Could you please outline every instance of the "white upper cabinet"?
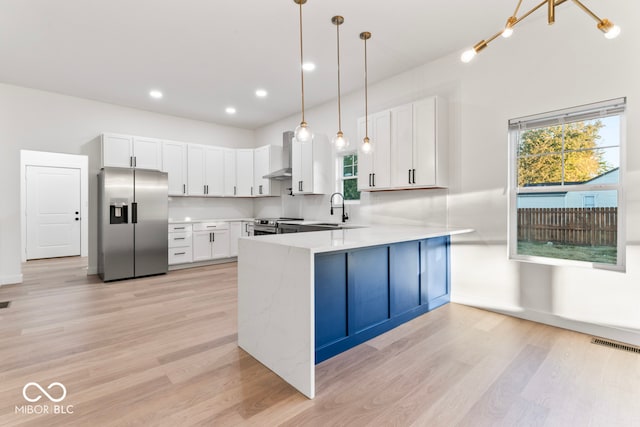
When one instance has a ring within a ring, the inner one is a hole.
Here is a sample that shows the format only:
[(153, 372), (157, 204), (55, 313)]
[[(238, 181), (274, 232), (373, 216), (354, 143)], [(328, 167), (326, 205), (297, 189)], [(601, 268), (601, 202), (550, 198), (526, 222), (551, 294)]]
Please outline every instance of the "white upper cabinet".
[(237, 195), (236, 176), (236, 151), (232, 149), (225, 149), (223, 157), (224, 157), (224, 188), (223, 195), (226, 197), (232, 197)]
[(263, 177), (281, 167), (279, 159), (281, 159), (281, 149), (278, 147), (270, 145), (268, 145), (254, 149), (254, 197), (279, 195), (280, 187), (279, 183)]
[(162, 164), (162, 145), (161, 141), (157, 139), (114, 134), (102, 134), (102, 167), (119, 167), (161, 170)]
[(206, 147), (204, 160), (205, 162), (205, 174), (206, 196), (223, 196), (224, 190), (224, 149), (217, 147)]
[(133, 137), (127, 135), (107, 134), (103, 134), (101, 147), (102, 155), (102, 167), (132, 167), (133, 151)]
[(371, 115), (369, 121), (369, 136), (372, 149), (369, 153), (364, 153), (361, 148), (361, 142), (365, 136), (365, 118), (358, 119), (358, 144), (359, 148), (358, 159), (358, 190), (367, 190), (388, 189), (391, 185), (390, 173), (391, 133), (391, 112), (387, 110)]
[[(359, 173), (358, 186), (359, 190), (372, 191), (386, 189), (424, 188), (443, 187), (448, 186), (448, 155), (446, 135), (446, 104), (442, 98), (432, 97), (391, 109), (371, 116), (370, 127), (370, 136), (373, 149), (369, 155), (359, 152)], [(364, 136), (364, 117), (358, 120), (359, 140)]]
[(134, 167), (142, 169), (150, 169), (161, 170), (162, 160), (161, 154), (162, 144), (160, 140), (156, 139), (140, 137), (133, 137), (133, 149)]
[(195, 196), (223, 196), (224, 188), (224, 149), (217, 147), (193, 144), (189, 144), (188, 151), (188, 195)]
[(205, 178), (205, 163), (204, 159), (205, 155), (205, 147), (201, 145), (189, 144), (188, 147), (188, 170), (187, 191), (189, 196), (202, 196), (206, 195)]
[(171, 196), (181, 196), (187, 194), (187, 164), (188, 146), (186, 143), (170, 141), (163, 141), (162, 146), (162, 170), (168, 174), (168, 194)]
[(254, 187), (253, 189), (254, 181), (254, 149), (236, 149), (236, 195), (240, 197), (250, 197), (254, 195)]
[(327, 137), (319, 134), (313, 137), (312, 141), (304, 142), (299, 142), (294, 139), (292, 143), (292, 190), (293, 194), (327, 194), (332, 192), (332, 186), (334, 166), (331, 160), (331, 146)]

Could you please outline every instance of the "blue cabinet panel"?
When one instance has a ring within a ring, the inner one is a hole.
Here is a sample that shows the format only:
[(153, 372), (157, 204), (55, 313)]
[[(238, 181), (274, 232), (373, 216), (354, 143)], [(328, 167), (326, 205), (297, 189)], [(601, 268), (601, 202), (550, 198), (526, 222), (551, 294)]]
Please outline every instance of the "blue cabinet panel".
[(419, 306), (420, 304), (420, 242), (416, 241), (393, 244), (389, 247), (390, 267), (390, 310), (391, 318)]
[(389, 273), (388, 246), (380, 246), (353, 251), (348, 254), (348, 311), (349, 335), (356, 333), (389, 319)]
[(331, 253), (316, 256), (315, 261), (315, 348), (317, 349), (347, 336), (347, 278), (346, 253)]
[(421, 278), (421, 304), (428, 304), (428, 309), (432, 310), (450, 301), (449, 265), (449, 236), (428, 239), (421, 242), (421, 267), (422, 271)]

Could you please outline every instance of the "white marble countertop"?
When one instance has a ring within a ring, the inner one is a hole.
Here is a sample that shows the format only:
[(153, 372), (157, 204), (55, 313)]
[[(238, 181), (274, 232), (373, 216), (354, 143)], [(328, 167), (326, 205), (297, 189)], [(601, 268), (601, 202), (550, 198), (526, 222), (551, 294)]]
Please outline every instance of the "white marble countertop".
[(169, 218), (168, 221), (169, 224), (187, 224), (209, 222), (235, 222), (242, 221), (253, 222), (255, 218), (230, 218), (232, 219), (227, 218), (219, 219), (220, 218), (212, 219), (205, 219), (183, 218)]
[(415, 226), (393, 225), (372, 225), (368, 227), (322, 231), (243, 237), (242, 239), (251, 240), (296, 248), (306, 249), (313, 253), (329, 252), (371, 246), (403, 242), (457, 234), (469, 233), (475, 230), (468, 228), (464, 228), (441, 226)]
[(329, 220), (330, 221), (316, 220), (293, 220), (277, 221), (281, 224), (304, 225), (331, 224), (338, 224), (341, 228), (345, 229), (358, 228), (370, 227), (370, 225), (359, 224), (355, 223), (347, 222), (342, 223), (339, 219), (335, 221)]

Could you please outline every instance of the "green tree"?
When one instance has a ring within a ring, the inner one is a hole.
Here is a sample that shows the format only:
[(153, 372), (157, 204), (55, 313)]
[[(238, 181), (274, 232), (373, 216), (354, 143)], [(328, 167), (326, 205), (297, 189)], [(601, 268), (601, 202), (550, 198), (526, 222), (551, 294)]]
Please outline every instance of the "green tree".
[[(529, 130), (521, 134), (518, 153), (518, 185), (523, 186), (528, 184), (547, 183), (555, 183), (566, 182), (582, 182), (587, 181), (607, 171), (608, 167), (603, 158), (604, 152), (597, 148), (597, 142), (601, 137), (599, 132), (603, 125), (600, 120), (586, 122), (582, 121)], [(562, 167), (563, 153), (564, 155), (564, 178)]]

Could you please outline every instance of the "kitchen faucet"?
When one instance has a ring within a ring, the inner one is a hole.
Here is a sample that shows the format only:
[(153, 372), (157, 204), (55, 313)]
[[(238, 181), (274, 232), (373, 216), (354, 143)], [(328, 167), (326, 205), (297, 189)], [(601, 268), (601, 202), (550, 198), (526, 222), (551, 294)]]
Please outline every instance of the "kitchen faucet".
[[(339, 192), (338, 192), (331, 194), (330, 203), (330, 214), (333, 215), (334, 213), (334, 208), (338, 209), (342, 209), (342, 220), (343, 224), (349, 217), (345, 210), (345, 206), (344, 199), (345, 201), (343, 194)], [(335, 196), (338, 195), (342, 198), (342, 202), (341, 206), (334, 206), (333, 202), (334, 196)]]

